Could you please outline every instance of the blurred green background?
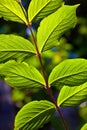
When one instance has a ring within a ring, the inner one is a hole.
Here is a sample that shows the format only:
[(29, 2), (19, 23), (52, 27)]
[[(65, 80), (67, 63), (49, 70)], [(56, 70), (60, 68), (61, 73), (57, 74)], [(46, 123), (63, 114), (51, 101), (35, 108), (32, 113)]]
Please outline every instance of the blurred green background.
[[(80, 5), (78, 9), (77, 10), (77, 15), (78, 19), (76, 27), (72, 30), (72, 29), (68, 31), (61, 37), (60, 42), (57, 48), (53, 48), (53, 49), (43, 53), (42, 58), (43, 56), (43, 61), (45, 70), (48, 76), (53, 67), (62, 61), (69, 58), (75, 58), (79, 57), (80, 58), (87, 58), (87, 0), (65, 0), (65, 3), (71, 5), (77, 4), (80, 3)], [(15, 115), (20, 109), (23, 105), (33, 100), (46, 100), (44, 99), (50, 100), (48, 94), (45, 89), (31, 90), (19, 90), (11, 88), (8, 93), (10, 94), (10, 95), (7, 102), (10, 102), (13, 107), (12, 108), (12, 113), (15, 113), (8, 120), (9, 120), (10, 126), (9, 126), (7, 124), (6, 128), (2, 126), (2, 128), (0, 125), (0, 130), (7, 130), (13, 130), (13, 126), (14, 118)], [(87, 102), (84, 103), (77, 107), (77, 106), (73, 108), (62, 108), (61, 111), (62, 111), (64, 116), (70, 127), (70, 130), (80, 130), (81, 126), (86, 122), (87, 122)], [(25, 25), (8, 21), (4, 21), (2, 17), (0, 20), (0, 34), (16, 34), (24, 37), (28, 39), (32, 40), (30, 34), (29, 30)], [(42, 128), (39, 130), (63, 130), (59, 117), (57, 117), (57, 113), (55, 113), (55, 117), (53, 117), (51, 122), (47, 124)], [(40, 70), (39, 62), (37, 58), (35, 57), (31, 57), (30, 59), (26, 60), (27, 63), (32, 64), (38, 68)], [(28, 5), (30, 1), (28, 0), (22, 0), (22, 2), (26, 9), (27, 9)], [(59, 90), (59, 88), (52, 88), (53, 90), (54, 96), (57, 97)], [(39, 25), (39, 22), (33, 24), (34, 33), (36, 34), (36, 31)], [(1, 81), (0, 80), (1, 85), (0, 87), (7, 85)], [(0, 117), (1, 122), (3, 117), (3, 113)], [(0, 109), (0, 114), (2, 113), (2, 109)], [(5, 126), (3, 123), (0, 123), (1, 126), (2, 124)], [(2, 107), (2, 103), (1, 105), (0, 103), (0, 107)], [(10, 87), (8, 86), (6, 87), (8, 88)], [(3, 90), (4, 92), (6, 88)], [(5, 118), (6, 120), (8, 119), (7, 118)], [(7, 125), (8, 127), (8, 129), (7, 129)]]

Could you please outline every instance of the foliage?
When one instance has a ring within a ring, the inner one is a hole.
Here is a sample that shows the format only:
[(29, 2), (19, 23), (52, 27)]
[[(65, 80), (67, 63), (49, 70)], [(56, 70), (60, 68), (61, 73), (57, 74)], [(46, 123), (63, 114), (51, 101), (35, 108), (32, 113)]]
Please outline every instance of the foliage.
[(27, 129), (32, 130), (40, 128), (40, 127), (48, 121), (49, 121), (50, 117), (51, 118), (55, 111), (55, 107), (53, 103), (43, 100), (44, 101), (34, 101), (29, 103), (22, 108), (18, 113), (16, 117), (15, 124), (16, 124), (15, 126), (15, 130), (19, 128), (21, 129), (25, 129), (25, 130)]
[[(35, 55), (36, 51), (35, 53), (35, 49), (31, 42), (26, 40), (26, 39), (23, 38), (15, 35), (6, 35), (2, 34), (1, 36), (0, 34), (0, 42), (1, 40), (0, 45), (0, 54), (1, 52), (0, 59), (1, 63), (2, 61), (5, 62), (3, 61), (10, 59), (8, 58), (13, 59), (21, 60), (21, 61), (26, 57), (30, 55)], [(21, 46), (22, 43), (23, 46)]]
[(17, 22), (26, 23), (27, 25), (27, 22), (24, 12), (26, 13), (23, 7), (23, 6), (20, 5), (22, 4), (18, 3), (21, 1), (17, 0), (11, 0), (13, 1), (9, 0), (5, 1), (7, 0), (2, 1), (4, 0), (0, 0), (0, 17), (4, 17), (4, 19), (13, 21)]
[[(56, 110), (58, 111), (61, 119), (64, 126), (65, 130), (68, 130), (68, 128), (60, 110), (60, 106), (64, 106), (66, 107), (71, 106), (75, 106), (81, 103), (86, 100), (87, 94), (87, 60), (85, 59), (77, 58), (79, 59), (69, 59), (64, 61), (60, 63), (55, 67), (52, 70), (48, 76), (48, 79), (45, 73), (45, 70), (43, 66), (43, 58), (44, 52), (50, 50), (54, 47), (58, 47), (59, 44), (61, 44), (60, 39), (65, 32), (70, 29), (75, 27), (76, 23), (77, 23), (76, 10), (79, 5), (64, 5), (63, 1), (61, 0), (32, 0), (29, 5), (27, 12), (24, 8), (22, 4), (21, 0), (0, 0), (0, 17), (2, 17), (6, 20), (10, 20), (12, 21), (21, 23), (26, 25), (30, 30), (30, 32), (32, 39), (31, 41), (20, 36), (19, 36), (12, 34), (8, 35), (2, 34), (0, 36), (0, 77), (4, 79), (9, 85), (16, 88), (25, 89), (35, 89), (37, 90), (38, 88), (42, 89), (42, 88), (46, 89), (49, 94), (49, 95), (52, 100), (52, 102), (45, 100), (37, 101), (33, 101), (23, 106), (23, 107), (18, 113), (16, 116), (15, 121), (15, 130), (33, 130), (41, 128), (44, 124), (50, 121), (54, 114)], [(60, 92), (56, 103), (52, 93), (51, 87), (53, 87), (60, 88)], [(36, 37), (34, 34), (32, 27), (32, 23), (33, 23), (39, 20), (40, 24), (37, 30)], [(37, 59), (37, 56), (40, 63), (41, 70), (38, 70), (35, 65), (34, 67), (32, 61), (33, 57)], [(87, 128), (87, 125), (81, 129)], [(30, 62), (27, 61), (31, 58)], [(56, 117), (55, 120), (57, 120)]]
[(87, 123), (80, 129), (82, 130), (86, 130), (87, 128)]
[(45, 84), (44, 80), (42, 76), (39, 72), (34, 66), (30, 66), (26, 63), (22, 62), (23, 63), (18, 63), (15, 61), (8, 61), (8, 62), (4, 64), (1, 70), (1, 72), (5, 77), (6, 82), (10, 85), (13, 86), (18, 87), (16, 88), (23, 87), (21, 88), (26, 88), (31, 87), (29, 88), (34, 87), (45, 86)]
[(58, 97), (58, 102), (59, 106), (75, 106), (81, 103), (81, 102), (86, 100), (87, 97), (86, 93), (87, 95), (87, 83), (85, 83), (81, 85), (76, 87), (77, 86), (70, 88), (72, 87), (66, 86), (65, 86), (62, 88)]

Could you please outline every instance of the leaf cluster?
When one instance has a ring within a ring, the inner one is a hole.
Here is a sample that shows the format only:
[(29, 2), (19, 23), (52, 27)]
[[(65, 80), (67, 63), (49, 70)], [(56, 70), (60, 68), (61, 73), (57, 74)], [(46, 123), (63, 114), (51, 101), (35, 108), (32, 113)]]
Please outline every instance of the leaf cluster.
[[(34, 44), (30, 41), (29, 40), (19, 36), (11, 34), (12, 35), (7, 35), (1, 34), (0, 37), (0, 76), (5, 78), (4, 79), (10, 86), (22, 89), (29, 88), (27, 89), (42, 87), (46, 88), (47, 87), (47, 83), (45, 77), (41, 74), (37, 68), (32, 65), (25, 62), (25, 60), (29, 58), (30, 57), (35, 56), (33, 57), (40, 56), (37, 54), (43, 55), (43, 51), (44, 52), (54, 47), (58, 46), (58, 44), (59, 40), (63, 33), (65, 33), (67, 30), (75, 27), (77, 20), (76, 14), (76, 10), (79, 5), (72, 5), (74, 6), (64, 5), (64, 4), (62, 0), (31, 0), (27, 12), (24, 8), (21, 1), (19, 0), (0, 0), (0, 17), (2, 17), (6, 20), (10, 20), (12, 21), (21, 23), (26, 25), (30, 29), (32, 36)], [(58, 106), (66, 106), (64, 107), (79, 105), (79, 104), (87, 99), (87, 60), (78, 58), (79, 59), (69, 59), (62, 62), (55, 67), (53, 69), (50, 73), (49, 77), (48, 78), (48, 83), (50, 87), (61, 87), (61, 88), (57, 101)], [(37, 130), (50, 120), (54, 114), (56, 110), (56, 108), (54, 104), (49, 101), (43, 100), (39, 101), (34, 101), (27, 104), (19, 111), (16, 117), (15, 122), (15, 130), (19, 130), (17, 129), (24, 130)], [(36, 38), (34, 37), (32, 29), (32, 23), (37, 21), (40, 20), (40, 24), (37, 30)]]

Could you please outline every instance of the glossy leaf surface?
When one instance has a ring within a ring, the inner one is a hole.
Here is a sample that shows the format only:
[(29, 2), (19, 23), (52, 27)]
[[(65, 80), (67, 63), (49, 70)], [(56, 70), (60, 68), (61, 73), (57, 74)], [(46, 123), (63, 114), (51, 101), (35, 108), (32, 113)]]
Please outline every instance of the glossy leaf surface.
[(13, 21), (27, 24), (27, 21), (25, 15), (26, 13), (23, 7), (23, 5), (22, 7), (19, 1), (21, 0), (0, 0), (0, 17), (2, 17), (6, 20), (10, 20)]
[(34, 101), (27, 104), (19, 111), (16, 117), (15, 122), (15, 130), (19, 130), (17, 129), (24, 130), (36, 130), (40, 128), (41, 127), (50, 120), (53, 115), (55, 111), (55, 107), (54, 104), (48, 101), (43, 100), (41, 101)]
[(1, 71), (1, 75), (2, 73), (5, 77), (6, 82), (11, 86), (16, 87), (21, 89), (22, 88), (33, 88), (33, 87), (35, 88), (45, 86), (45, 82), (42, 76), (38, 70), (33, 66), (27, 65), (29, 64), (22, 62), (24, 63), (18, 63), (14, 61), (7, 61), (9, 62), (5, 63)]
[(62, 62), (55, 67), (50, 74), (49, 79), (49, 84), (51, 84), (53, 86), (57, 86), (57, 87), (61, 84), (63, 85), (76, 86), (80, 85), (85, 82), (87, 82), (87, 60), (78, 58), (76, 59), (69, 59)]
[(54, 13), (50, 15), (41, 21), (40, 26), (38, 29), (37, 36), (37, 42), (40, 53), (41, 52), (45, 51), (53, 47), (58, 45), (58, 40), (64, 32), (71, 28), (75, 27), (77, 19), (76, 16), (76, 7), (77, 9), (78, 5), (73, 6), (63, 5), (61, 8)]
[(26, 57), (32, 55), (36, 54), (35, 53), (35, 49), (31, 42), (30, 42), (27, 40), (19, 36), (13, 35), (7, 35), (1, 34), (0, 37), (0, 62), (2, 62), (8, 60), (9, 58), (12, 59), (17, 59), (22, 60)]
[(59, 94), (58, 99), (58, 105), (61, 106), (68, 106), (66, 107), (70, 106), (74, 106), (78, 105), (84, 101), (86, 101), (87, 99), (87, 82), (83, 84), (82, 85), (73, 87), (65, 86), (62, 88)]
[(52, 13), (56, 11), (61, 5), (63, 1), (64, 0), (31, 0), (28, 10), (28, 14), (29, 20), (30, 21), (36, 20), (35, 21), (39, 19), (43, 18)]

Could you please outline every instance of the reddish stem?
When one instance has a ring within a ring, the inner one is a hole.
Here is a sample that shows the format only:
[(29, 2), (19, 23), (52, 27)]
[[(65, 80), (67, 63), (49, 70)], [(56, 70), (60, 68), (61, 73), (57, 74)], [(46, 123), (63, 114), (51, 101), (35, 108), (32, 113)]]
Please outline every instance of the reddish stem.
[(42, 72), (45, 82), (46, 86), (44, 87), (46, 87), (51, 99), (52, 99), (52, 103), (53, 102), (55, 106), (57, 111), (58, 111), (59, 114), (62, 122), (65, 130), (69, 130), (67, 126), (63, 116), (57, 103), (52, 93), (52, 91), (49, 84), (48, 85), (48, 80), (46, 76), (46, 73), (45, 73), (42, 61), (41, 53), (39, 51), (37, 44), (37, 40), (36, 40), (32, 30), (32, 23), (30, 23), (25, 12), (21, 2), (21, 0), (19, 2), (19, 3), (26, 18), (28, 25), (27, 26), (29, 27), (34, 43), (36, 48), (38, 59), (39, 59)]
[(65, 129), (65, 130), (69, 130), (67, 126), (63, 116), (57, 103), (52, 93), (52, 91), (49, 84), (48, 85), (48, 80), (46, 76), (46, 73), (45, 73), (42, 61), (42, 58), (40, 53), (38, 49), (37, 42), (33, 33), (31, 24), (28, 25), (33, 39), (36, 49), (38, 58), (39, 58), (41, 68), (42, 72), (45, 82), (46, 86), (44, 87), (46, 87), (51, 99), (52, 99), (52, 101), (56, 107), (56, 109), (58, 112), (60, 116), (62, 122)]

